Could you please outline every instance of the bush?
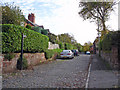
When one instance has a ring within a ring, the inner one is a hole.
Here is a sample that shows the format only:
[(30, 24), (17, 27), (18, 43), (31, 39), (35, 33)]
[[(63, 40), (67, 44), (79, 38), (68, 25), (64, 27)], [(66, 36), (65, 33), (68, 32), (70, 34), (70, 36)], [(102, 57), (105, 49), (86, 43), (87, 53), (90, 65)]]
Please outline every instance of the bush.
[(46, 50), (45, 53), (45, 58), (48, 59), (52, 58), (52, 56), (56, 53), (58, 56), (62, 51), (62, 49), (54, 49), (52, 50)]
[(41, 28), (39, 27), (33, 27), (33, 30), (39, 33), (41, 33)]
[(19, 69), (20, 71), (21, 67), (21, 62), (22, 64), (22, 69), (27, 69), (28, 65), (28, 64), (27, 60), (23, 57), (22, 62), (21, 61), (21, 57), (19, 57), (19, 59), (17, 61), (17, 69)]
[(10, 61), (10, 60), (14, 58), (15, 54), (14, 56), (14, 53), (8, 53), (4, 55), (4, 59), (6, 59)]
[(71, 50), (75, 48), (75, 46), (69, 43), (65, 43), (65, 49), (67, 50)]
[(117, 32), (110, 32), (103, 37), (103, 39), (99, 44), (99, 49), (105, 51), (111, 51), (113, 45), (116, 46), (118, 46), (120, 41), (120, 31), (115, 31)]
[(28, 28), (22, 28), (24, 27), (8, 24), (3, 24), (2, 27), (2, 51), (3, 53), (8, 52), (21, 52), (21, 41), (22, 35), (21, 37), (21, 32), (25, 34), (27, 36), (24, 40), (24, 43), (23, 48), (24, 52), (41, 52), (45, 51), (48, 47), (48, 44), (49, 38), (46, 36), (32, 30), (26, 29)]
[(45, 30), (41, 30), (41, 34), (48, 35), (48, 31), (44, 29)]
[(31, 29), (33, 28), (28, 24), (27, 26), (26, 24), (26, 28)]
[(65, 49), (64, 43), (60, 42), (59, 45), (60, 49)]

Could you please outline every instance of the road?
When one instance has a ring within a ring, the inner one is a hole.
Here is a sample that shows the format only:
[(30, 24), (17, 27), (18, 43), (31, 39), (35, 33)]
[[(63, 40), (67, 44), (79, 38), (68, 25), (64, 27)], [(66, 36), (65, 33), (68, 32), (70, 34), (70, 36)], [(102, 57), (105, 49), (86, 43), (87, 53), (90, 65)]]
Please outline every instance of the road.
[(17, 73), (16, 73), (9, 75), (3, 75), (3, 88), (81, 88), (85, 87), (86, 80), (87, 76), (87, 73), (90, 55), (86, 55), (82, 54), (81, 55), (76, 57), (73, 59), (58, 59), (55, 61), (50, 62), (46, 64), (42, 64), (34, 67), (34, 70), (30, 70), (24, 71)]

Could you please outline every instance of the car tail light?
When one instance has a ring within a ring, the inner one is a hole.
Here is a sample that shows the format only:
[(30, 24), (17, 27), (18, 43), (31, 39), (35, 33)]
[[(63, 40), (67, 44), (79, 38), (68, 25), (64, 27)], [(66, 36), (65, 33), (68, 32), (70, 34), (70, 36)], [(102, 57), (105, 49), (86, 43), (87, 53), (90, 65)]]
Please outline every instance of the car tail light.
[(69, 52), (67, 55), (71, 55)]

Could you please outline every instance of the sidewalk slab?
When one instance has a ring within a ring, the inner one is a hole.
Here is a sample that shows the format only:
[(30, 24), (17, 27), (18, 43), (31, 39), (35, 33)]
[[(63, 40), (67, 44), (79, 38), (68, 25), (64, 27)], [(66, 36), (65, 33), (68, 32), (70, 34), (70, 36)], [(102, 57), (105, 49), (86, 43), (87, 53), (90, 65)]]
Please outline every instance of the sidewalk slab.
[(114, 71), (108, 70), (109, 71), (101, 70), (97, 70), (95, 71), (91, 71), (89, 84), (89, 88), (113, 88), (118, 87), (118, 77), (112, 72)]
[(103, 61), (102, 59), (101, 61), (100, 57), (99, 59), (97, 55), (92, 55), (93, 60), (92, 61), (91, 65), (90, 76), (89, 81), (88, 88), (115, 88), (120, 87), (120, 85), (118, 85), (119, 83), (119, 77), (118, 79), (119, 75), (119, 74), (117, 70), (112, 70), (107, 67)]

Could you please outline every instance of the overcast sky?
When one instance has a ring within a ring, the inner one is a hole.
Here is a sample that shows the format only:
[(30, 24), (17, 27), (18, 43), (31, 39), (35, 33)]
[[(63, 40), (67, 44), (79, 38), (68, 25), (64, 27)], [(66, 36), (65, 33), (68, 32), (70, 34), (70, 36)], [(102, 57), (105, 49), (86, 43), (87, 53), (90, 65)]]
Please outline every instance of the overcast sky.
[[(35, 20), (36, 24), (41, 25), (43, 25), (45, 29), (50, 29), (50, 32), (56, 34), (56, 35), (64, 33), (68, 33), (72, 35), (74, 35), (74, 37), (77, 41), (77, 42), (82, 44), (82, 45), (86, 42), (90, 41), (93, 42), (97, 36), (97, 30), (96, 32), (97, 27), (96, 24), (92, 23), (89, 22), (89, 20), (85, 21), (78, 15), (79, 10), (80, 12), (79, 4), (79, 0), (2, 0), (2, 2), (11, 2), (9, 3), (15, 2), (15, 5), (19, 6), (22, 10), (26, 18), (28, 18), (28, 14), (30, 13), (34, 13), (35, 15)], [(109, 22), (107, 22), (107, 26), (108, 24), (110, 28), (112, 30), (117, 30), (118, 28), (118, 11), (116, 7), (115, 12), (113, 12), (110, 18)]]

